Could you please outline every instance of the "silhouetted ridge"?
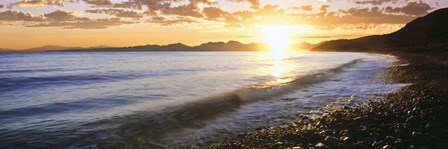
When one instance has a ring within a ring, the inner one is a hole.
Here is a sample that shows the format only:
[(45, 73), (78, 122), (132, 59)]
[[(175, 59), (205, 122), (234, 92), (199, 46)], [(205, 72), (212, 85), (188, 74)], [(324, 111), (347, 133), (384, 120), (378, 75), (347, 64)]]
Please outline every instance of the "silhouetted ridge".
[(196, 50), (203, 51), (250, 51), (267, 50), (267, 48), (260, 44), (243, 44), (237, 41), (230, 41), (226, 43), (224, 42), (211, 42), (205, 43), (195, 47), (192, 47)]
[(448, 49), (448, 8), (444, 8), (435, 11), (423, 17), (420, 17), (412, 21), (399, 30), (390, 34), (369, 36), (348, 40), (344, 39), (329, 41), (315, 47), (311, 50), (348, 51), (371, 51), (394, 50), (409, 51), (413, 50), (426, 51), (431, 51)]
[(80, 47), (68, 47), (53, 45), (47, 45), (39, 47), (38, 47), (26, 49), (26, 51), (35, 52), (42, 51), (46, 50), (44, 51), (62, 50), (68, 50), (83, 49)]
[(198, 46), (193, 46), (195, 47), (188, 46), (181, 43), (178, 43), (166, 45), (149, 45), (129, 47), (102, 48), (77, 49), (71, 50), (58, 50), (61, 51), (69, 51), (92, 52), (101, 52), (128, 51), (132, 52), (133, 51), (259, 51), (268, 50), (268, 46), (265, 44), (258, 44), (254, 43), (248, 44), (244, 44), (237, 41), (231, 41), (227, 42), (210, 42), (202, 44)]

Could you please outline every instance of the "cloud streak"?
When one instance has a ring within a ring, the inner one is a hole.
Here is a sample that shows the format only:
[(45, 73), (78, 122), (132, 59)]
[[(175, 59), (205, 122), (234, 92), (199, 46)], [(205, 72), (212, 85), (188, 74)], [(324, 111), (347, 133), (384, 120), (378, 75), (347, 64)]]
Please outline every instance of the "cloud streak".
[[(324, 2), (319, 5), (300, 5), (283, 8), (273, 4), (262, 5), (259, 0), (152, 0), (127, 0), (119, 2), (114, 2), (110, 0), (23, 0), (12, 4), (12, 6), (35, 7), (52, 5), (57, 6), (62, 6), (66, 3), (82, 2), (89, 5), (89, 9), (82, 12), (73, 12), (61, 10), (57, 10), (53, 12), (35, 16), (29, 13), (12, 10), (0, 12), (0, 23), (4, 24), (7, 23), (21, 22), (24, 26), (33, 27), (46, 27), (50, 26), (66, 28), (83, 28), (82, 25), (86, 25), (85, 29), (97, 29), (136, 23), (150, 23), (162, 25), (172, 25), (190, 23), (195, 23), (214, 22), (229, 27), (239, 27), (274, 22), (292, 24), (309, 24), (319, 26), (331, 26), (343, 24), (403, 24), (419, 16), (427, 14), (432, 8), (429, 4), (422, 2), (407, 2), (401, 6), (382, 6), (382, 4), (389, 3), (397, 3), (401, 0), (356, 0), (352, 2), (355, 4), (367, 6), (362, 7), (355, 7), (337, 10), (328, 2)], [(250, 8), (233, 11), (229, 11), (219, 5), (224, 1), (238, 3), (245, 3), (250, 4)], [(108, 17), (102, 17), (88, 18), (94, 14), (103, 14)], [(78, 13), (85, 13), (84, 17), (77, 17)]]
[(84, 12), (92, 13), (107, 14), (116, 17), (125, 18), (140, 19), (146, 15), (150, 15), (154, 14), (152, 12), (140, 13), (139, 13), (135, 11), (129, 11), (121, 9), (89, 9), (91, 10), (87, 10)]
[(28, 13), (26, 13), (18, 11), (14, 11), (8, 10), (9, 11), (0, 12), (0, 21), (2, 22), (6, 21), (10, 22), (23, 21), (35, 22), (39, 22), (44, 20), (42, 16), (33, 16), (32, 14)]
[(430, 5), (426, 3), (424, 3), (420, 1), (421, 2), (411, 2), (407, 3), (407, 5), (403, 7), (391, 7), (389, 6), (385, 8), (386, 12), (395, 13), (403, 13), (409, 15), (423, 15), (428, 13), (428, 11), (432, 9)]
[(196, 23), (197, 21), (193, 19), (186, 17), (177, 17), (173, 19), (169, 19), (162, 17), (152, 17), (151, 19), (146, 22), (150, 23), (154, 23), (159, 24), (165, 26), (169, 26), (181, 24), (190, 23)]
[(93, 19), (85, 17), (77, 17), (74, 12), (63, 11), (61, 10), (57, 10), (53, 12), (44, 14), (39, 16), (34, 16), (31, 14), (18, 11), (10, 11), (0, 12), (0, 22), (5, 23), (5, 22), (12, 23), (22, 22), (27, 27), (61, 27), (67, 29), (100, 29), (127, 24), (136, 23), (129, 21), (124, 21), (119, 18)]

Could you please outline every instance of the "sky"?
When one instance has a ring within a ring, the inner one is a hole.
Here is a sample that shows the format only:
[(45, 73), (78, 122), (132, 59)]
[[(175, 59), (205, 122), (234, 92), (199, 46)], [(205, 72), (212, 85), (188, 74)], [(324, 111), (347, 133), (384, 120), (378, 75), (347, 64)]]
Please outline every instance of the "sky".
[(287, 28), (292, 42), (297, 43), (305, 42), (316, 43), (328, 40), (344, 38), (353, 38), (375, 34), (386, 34), (397, 30), (412, 20), (438, 9), (448, 7), (448, 0), (0, 0), (0, 49), (9, 49), (20, 50), (47, 45), (56, 45), (70, 47), (84, 47), (107, 46), (122, 47), (152, 44), (164, 45), (174, 43), (182, 43), (193, 46), (208, 42), (236, 40), (245, 43), (262, 42), (263, 31), (267, 28)]

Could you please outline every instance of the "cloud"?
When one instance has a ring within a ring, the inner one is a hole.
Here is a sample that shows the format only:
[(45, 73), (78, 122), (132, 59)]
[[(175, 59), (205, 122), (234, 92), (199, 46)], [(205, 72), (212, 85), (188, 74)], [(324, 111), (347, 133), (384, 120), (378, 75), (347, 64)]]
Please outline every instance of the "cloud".
[(69, 12), (60, 10), (56, 10), (56, 11), (38, 16), (34, 16), (29, 13), (26, 13), (18, 11), (8, 11), (0, 12), (0, 23), (3, 24), (6, 22), (12, 23), (17, 22), (23, 22), (23, 26), (30, 27), (61, 27), (67, 29), (79, 28), (80, 29), (97, 29), (108, 28), (113, 26), (117, 26), (127, 24), (135, 23), (137, 22), (124, 21), (119, 18), (114, 18), (92, 19), (84, 17), (77, 17), (74, 12)]
[(244, 20), (251, 20), (253, 16), (255, 16), (254, 12), (250, 11), (239, 11), (232, 13), (223, 17), (225, 18), (225, 24), (226, 22), (228, 27), (229, 26), (237, 27), (241, 26), (242, 23), (243, 25)]
[(83, 1), (88, 4), (89, 4), (97, 6), (103, 6), (112, 5), (112, 2), (109, 0), (19, 0), (21, 1), (10, 4), (13, 6), (30, 7), (40, 7), (52, 5), (59, 6), (63, 6), (64, 3), (71, 3)]
[(416, 16), (424, 15), (428, 13), (428, 11), (432, 9), (428, 4), (420, 1), (421, 2), (410, 2), (406, 4), (408, 5), (401, 7), (396, 7), (394, 8), (389, 6), (385, 8), (386, 13), (387, 12), (394, 13), (401, 13), (399, 12), (409, 15), (418, 15)]
[(409, 0), (356, 0), (355, 3), (356, 4), (365, 4), (378, 5), (382, 5), (384, 3), (388, 3), (390, 2), (395, 4), (400, 1), (406, 1), (406, 2)]
[(312, 11), (313, 7), (312, 5), (302, 5), (300, 6), (295, 6), (291, 8), (295, 10)]
[(379, 7), (375, 6), (376, 7), (368, 8), (351, 8), (347, 10), (342, 10), (338, 11), (341, 12), (350, 16), (357, 17), (383, 17), (384, 15), (382, 11), (381, 11)]
[(215, 0), (190, 0), (190, 3), (197, 4), (201, 3), (206, 4), (210, 4), (208, 5), (213, 4), (217, 4), (217, 1)]
[(139, 9), (143, 9), (143, 6), (145, 6), (150, 10), (158, 10), (163, 7), (170, 6), (170, 2), (176, 1), (174, 0), (129, 0), (121, 3), (117, 3), (113, 4), (114, 7), (121, 8), (128, 8)]
[(333, 13), (329, 13), (322, 15), (318, 17), (321, 21), (314, 22), (314, 23), (330, 25), (333, 24), (401, 24), (406, 23), (410, 21), (416, 17), (414, 17), (405, 15), (393, 14), (387, 14), (382, 11), (383, 10), (378, 7), (373, 7), (369, 8), (351, 8), (347, 10), (340, 10), (336, 13), (332, 14)]
[(85, 10), (85, 12), (92, 13), (102, 13), (110, 15), (117, 17), (129, 18), (138, 19), (142, 18), (145, 14), (148, 14), (153, 15), (153, 13), (139, 13), (135, 11), (129, 11), (121, 9), (92, 9), (88, 10)]
[(202, 11), (205, 16), (210, 19), (214, 19), (221, 18), (229, 14), (229, 13), (225, 11), (220, 8), (216, 7), (204, 7)]
[(327, 5), (320, 5), (319, 9), (322, 11), (327, 11), (327, 9), (331, 6)]
[[(239, 27), (245, 24), (258, 22), (256, 23), (271, 22), (275, 22), (274, 19), (277, 18), (282, 18), (282, 15), (285, 15), (283, 9), (278, 9), (280, 8), (276, 5), (265, 5), (264, 7), (257, 9), (253, 11), (239, 11), (231, 13), (230, 14), (225, 16), (225, 22), (229, 25), (227, 26)], [(255, 19), (256, 16), (259, 19)]]
[(201, 10), (198, 6), (200, 4), (213, 4), (217, 2), (213, 0), (191, 0), (187, 3), (180, 3), (176, 5), (171, 5), (175, 2), (181, 2), (181, 0), (129, 0), (124, 2), (120, 3), (113, 4), (114, 7), (119, 8), (127, 8), (138, 9), (142, 10), (146, 7), (147, 8), (149, 12), (160, 12), (160, 14), (166, 15), (185, 16), (189, 16), (199, 18), (203, 17)]
[(79, 0), (21, 0), (21, 1), (14, 3), (11, 5), (15, 5), (23, 7), (39, 7), (43, 6), (52, 5), (62, 6), (64, 2), (75, 2)]
[(161, 9), (160, 10), (162, 14), (167, 15), (187, 16), (189, 16), (199, 18), (203, 17), (203, 16), (196, 4), (192, 3), (188, 3), (190, 4), (181, 5), (174, 7), (164, 7)]
[(42, 17), (38, 17), (31, 15), (33, 14), (27, 13), (26, 13), (18, 11), (13, 11), (7, 10), (9, 11), (0, 12), (0, 22), (6, 21), (10, 22), (19, 21), (29, 21), (34, 22), (43, 21), (43, 19)]
[[(114, 3), (113, 6), (119, 8), (126, 8), (141, 9), (145, 8), (143, 7), (144, 5), (147, 9), (155, 11), (160, 10), (171, 9), (169, 8), (179, 9), (178, 7), (182, 5), (185, 7), (188, 5), (192, 5), (190, 7), (192, 6), (197, 7), (198, 4), (208, 4), (208, 5), (218, 3), (214, 0), (189, 0), (187, 4), (182, 4), (174, 6), (171, 4), (181, 2), (187, 1), (185, 0), (129, 0), (119, 3)], [(165, 10), (168, 11), (170, 10)]]
[(260, 5), (260, 4), (259, 0), (230, 0), (228, 1), (235, 2), (247, 2), (251, 4), (251, 8), (256, 9), (258, 9)]
[(237, 27), (268, 23), (293, 24), (306, 24), (318, 26), (334, 26), (348, 24), (354, 24), (352, 25), (361, 24), (403, 24), (409, 22), (416, 17), (404, 14), (394, 14), (386, 13), (383, 9), (378, 7), (364, 8), (351, 8), (346, 10), (328, 11), (313, 13), (287, 13), (281, 8), (275, 5), (266, 5), (265, 7), (252, 11), (239, 11), (231, 13), (229, 12), (220, 12), (224, 10), (214, 8), (212, 9), (213, 15), (205, 13), (207, 17), (210, 17), (219, 22), (221, 18), (224, 18), (226, 24), (230, 27)]
[(26, 25), (28, 27), (61, 27), (64, 29), (102, 29), (109, 28), (115, 26), (119, 26), (121, 25), (135, 23), (133, 22), (123, 21), (119, 18), (115, 18), (97, 19), (81, 18), (77, 18), (77, 20), (75, 21), (51, 21), (49, 22), (36, 24)]
[(98, 6), (103, 6), (112, 5), (112, 2), (109, 0), (82, 0), (85, 2), (89, 4), (90, 4)]
[(67, 21), (74, 20), (76, 17), (73, 12), (69, 12), (58, 10), (55, 11), (47, 14), (44, 14), (45, 17), (51, 20), (58, 21)]
[[(319, 26), (332, 26), (342, 24), (402, 24), (414, 19), (417, 15), (426, 14), (431, 8), (428, 4), (421, 2), (410, 2), (402, 7), (381, 7), (376, 6), (368, 8), (352, 8), (340, 10), (329, 9), (330, 5), (300, 5), (287, 8), (301, 11), (287, 11), (277, 5), (270, 4), (261, 6), (259, 0), (226, 0), (234, 2), (243, 2), (251, 4), (251, 8), (230, 12), (216, 5), (218, 0), (123, 0), (120, 2), (107, 0), (22, 0), (16, 4), (25, 4), (38, 6), (45, 5), (61, 5), (65, 2), (84, 2), (95, 6), (91, 9), (84, 11), (88, 13), (94, 13), (107, 14), (110, 18), (103, 18), (99, 19), (78, 17), (75, 12), (71, 12), (59, 10), (39, 16), (32, 16), (32, 14), (15, 11), (1, 12), (0, 19), (0, 23), (4, 23), (7, 19), (11, 22), (19, 20), (23, 21), (32, 20), (31, 23), (25, 23), (26, 26), (57, 26), (65, 28), (83, 28), (79, 26), (85, 24), (87, 29), (98, 28), (105, 28), (124, 24), (149, 22), (162, 25), (172, 25), (186, 23), (195, 23), (203, 21), (211, 21), (215, 24), (220, 24), (230, 27), (253, 26), (257, 24), (268, 24), (272, 23), (283, 24), (307, 24)], [(358, 3), (372, 4), (371, 0), (357, 0)], [(377, 0), (376, 3), (384, 3), (393, 2), (396, 0)], [(141, 20), (146, 16), (151, 16), (149, 20)], [(313, 8), (320, 11), (313, 12)]]
[(167, 19), (163, 17), (152, 17), (151, 19), (146, 22), (151, 23), (156, 23), (162, 25), (169, 26), (178, 24), (191, 23), (196, 23), (197, 21), (188, 17), (177, 17), (173, 19)]

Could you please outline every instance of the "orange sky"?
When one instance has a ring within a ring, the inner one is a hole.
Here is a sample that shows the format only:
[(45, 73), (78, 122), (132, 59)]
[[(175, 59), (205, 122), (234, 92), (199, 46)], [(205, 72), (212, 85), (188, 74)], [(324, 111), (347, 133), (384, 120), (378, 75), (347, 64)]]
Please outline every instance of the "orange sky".
[(365, 35), (389, 33), (401, 28), (404, 24), (415, 18), (437, 9), (448, 6), (448, 2), (444, 0), (425, 0), (421, 1), (405, 0), (277, 0), (160, 0), (1, 0), (0, 5), (0, 48), (9, 49), (24, 49), (48, 45), (57, 45), (71, 47), (79, 46), (86, 47), (103, 45), (108, 46), (129, 46), (153, 44), (183, 43), (189, 45), (196, 45), (211, 41), (223, 41), (236, 40), (244, 43), (255, 42), (262, 42), (263, 26), (270, 26), (281, 25), (290, 28), (291, 42), (308, 42), (315, 43), (331, 39), (360, 37)]

